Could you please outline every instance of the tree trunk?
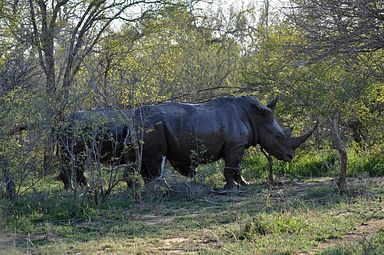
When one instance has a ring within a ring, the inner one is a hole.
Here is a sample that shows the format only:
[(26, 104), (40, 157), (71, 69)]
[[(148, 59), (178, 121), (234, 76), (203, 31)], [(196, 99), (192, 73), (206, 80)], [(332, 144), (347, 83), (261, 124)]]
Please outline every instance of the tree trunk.
[(340, 160), (340, 171), (339, 176), (338, 185), (340, 192), (344, 192), (347, 191), (347, 187), (346, 174), (348, 158), (347, 157), (347, 153), (345, 149), (343, 148), (339, 148), (341, 149), (338, 149)]
[(339, 117), (339, 113), (336, 113), (334, 117), (329, 117), (329, 119), (331, 126), (331, 138), (333, 147), (338, 151), (339, 155), (340, 164), (339, 167), (340, 170), (337, 184), (339, 189), (340, 194), (341, 193), (347, 192), (347, 188), (346, 173), (348, 165), (348, 158), (346, 150), (340, 137), (338, 129)]
[(15, 203), (16, 199), (16, 186), (14, 181), (9, 171), (9, 166), (8, 159), (4, 157), (1, 157), (0, 160), (0, 166), (3, 170), (3, 182), (4, 182), (6, 186), (6, 190), (9, 198), (12, 203)]
[[(135, 164), (134, 171), (130, 178), (132, 182), (132, 190), (133, 198), (135, 202), (140, 202), (142, 198), (141, 194), (143, 186), (142, 179), (140, 175), (141, 168), (142, 162), (142, 155), (143, 147), (142, 143), (143, 139), (143, 127), (136, 123), (143, 123), (143, 117), (140, 112), (139, 119), (135, 119), (136, 117), (134, 112), (130, 121), (130, 127), (131, 133), (128, 132), (130, 142), (133, 147), (135, 155)], [(130, 104), (133, 105), (133, 102)]]
[(44, 176), (49, 173), (53, 162), (54, 152), (54, 147), (53, 134), (51, 130), (50, 133), (48, 135), (44, 148), (43, 168), (43, 172), (42, 175)]
[[(46, 78), (46, 95), (48, 104), (45, 105), (46, 113), (45, 111), (47, 123), (45, 132), (47, 132), (46, 141), (44, 148), (43, 174), (47, 173), (51, 166), (53, 161), (54, 138), (53, 129), (53, 125), (56, 114), (56, 110), (55, 109), (58, 102), (56, 102), (56, 87), (57, 83), (55, 65), (55, 46), (54, 42), (56, 21), (58, 12), (60, 8), (59, 7), (66, 3), (65, 1), (57, 3), (53, 9), (50, 11), (46, 1), (35, 1), (29, 0), (30, 13), (33, 30), (33, 43), (37, 46), (39, 57), (39, 63), (45, 74)], [(35, 4), (37, 4), (39, 10), (35, 11)]]

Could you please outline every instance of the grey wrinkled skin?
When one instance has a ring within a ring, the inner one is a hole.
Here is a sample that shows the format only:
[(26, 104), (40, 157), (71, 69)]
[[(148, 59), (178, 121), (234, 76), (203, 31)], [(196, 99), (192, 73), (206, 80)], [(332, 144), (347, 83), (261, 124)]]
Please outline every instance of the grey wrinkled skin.
[[(141, 174), (147, 182), (159, 176), (161, 159), (155, 160), (154, 152), (160, 155), (166, 154), (162, 149), (165, 143), (162, 127), (159, 123), (154, 123), (150, 127), (148, 124), (141, 137), (140, 131), (143, 130), (143, 118), (141, 111), (106, 109), (95, 109), (97, 110), (78, 111), (69, 116), (66, 122), (61, 125), (56, 135), (58, 143), (59, 152), (61, 160), (61, 168), (59, 176), (63, 183), (66, 189), (73, 188), (72, 179), (73, 172), (71, 171), (73, 168), (77, 183), (82, 186), (87, 185), (87, 180), (84, 174), (85, 166), (88, 159), (94, 159), (104, 164), (126, 165), (124, 178), (129, 184), (129, 175), (135, 167), (135, 145), (143, 143), (143, 148), (141, 170)], [(132, 132), (133, 126), (138, 133), (136, 143), (132, 142)], [(155, 133), (157, 137), (152, 137)]]
[[(191, 104), (171, 102), (158, 105), (149, 105), (141, 107), (135, 110), (135, 118), (140, 120), (137, 126), (144, 130), (144, 143), (142, 163), (142, 174), (150, 179), (160, 175), (161, 158), (165, 156), (172, 166), (183, 175), (190, 177), (194, 176), (198, 165), (223, 159), (225, 163), (224, 174), (226, 181), (224, 189), (231, 189), (238, 185), (244, 185), (248, 184), (241, 176), (240, 164), (245, 150), (251, 146), (259, 145), (278, 159), (286, 161), (292, 161), (294, 154), (294, 150), (302, 144), (313, 132), (316, 127), (302, 136), (295, 138), (290, 135), (292, 129), (282, 129), (272, 113), (278, 99), (273, 100), (266, 106), (261, 105), (254, 97), (244, 96), (242, 97), (223, 97), (201, 104)], [(118, 137), (118, 142), (124, 144), (124, 139), (120, 139), (129, 132), (125, 125), (116, 123), (107, 127), (111, 132)], [(124, 164), (134, 159), (129, 151), (123, 151)], [(109, 153), (110, 148), (107, 143), (101, 145), (102, 151)], [(105, 112), (105, 116), (114, 115)], [(83, 176), (81, 172), (79, 177)]]

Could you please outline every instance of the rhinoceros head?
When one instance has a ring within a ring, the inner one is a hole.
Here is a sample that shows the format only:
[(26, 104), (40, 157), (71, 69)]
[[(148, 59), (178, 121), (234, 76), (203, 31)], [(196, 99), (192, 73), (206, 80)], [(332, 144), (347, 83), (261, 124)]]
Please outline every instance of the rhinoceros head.
[(275, 117), (273, 113), (273, 110), (277, 102), (277, 98), (276, 98), (265, 106), (259, 104), (257, 107), (258, 114), (261, 116), (257, 132), (258, 144), (272, 155), (281, 160), (287, 161), (291, 161), (294, 156), (294, 151), (311, 136), (317, 127), (317, 123), (313, 129), (299, 137), (292, 137), (291, 135), (293, 128), (284, 129), (280, 126)]

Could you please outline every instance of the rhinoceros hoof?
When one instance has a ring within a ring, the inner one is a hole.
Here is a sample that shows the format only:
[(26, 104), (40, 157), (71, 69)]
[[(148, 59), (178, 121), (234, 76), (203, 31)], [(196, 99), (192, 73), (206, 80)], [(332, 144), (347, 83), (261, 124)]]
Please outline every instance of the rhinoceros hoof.
[(244, 180), (242, 180), (239, 184), (239, 185), (244, 186), (249, 186), (250, 184), (250, 183)]

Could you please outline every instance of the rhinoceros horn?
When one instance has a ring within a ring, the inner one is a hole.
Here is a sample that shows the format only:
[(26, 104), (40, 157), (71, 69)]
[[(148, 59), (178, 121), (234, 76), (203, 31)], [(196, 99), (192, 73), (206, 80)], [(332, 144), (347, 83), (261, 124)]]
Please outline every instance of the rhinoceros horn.
[(314, 132), (317, 129), (318, 125), (318, 121), (313, 128), (308, 132), (301, 136), (293, 138), (291, 144), (292, 149), (296, 149), (297, 148), (309, 138)]

